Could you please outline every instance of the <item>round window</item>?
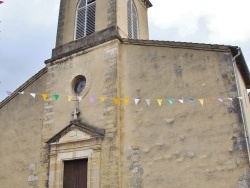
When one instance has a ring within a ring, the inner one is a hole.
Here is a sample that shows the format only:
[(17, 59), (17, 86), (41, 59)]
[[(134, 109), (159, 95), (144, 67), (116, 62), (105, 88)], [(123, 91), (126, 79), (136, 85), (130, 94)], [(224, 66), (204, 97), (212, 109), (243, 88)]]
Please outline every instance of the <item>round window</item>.
[(72, 84), (72, 88), (75, 94), (79, 95), (83, 90), (85, 88), (86, 84), (86, 78), (84, 76), (80, 75), (78, 76), (77, 76), (73, 79)]

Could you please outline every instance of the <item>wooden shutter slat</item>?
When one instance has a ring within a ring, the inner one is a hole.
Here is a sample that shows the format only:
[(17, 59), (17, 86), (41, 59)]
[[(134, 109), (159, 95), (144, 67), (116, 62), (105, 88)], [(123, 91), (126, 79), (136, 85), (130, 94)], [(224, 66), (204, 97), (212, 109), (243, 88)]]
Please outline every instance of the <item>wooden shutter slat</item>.
[(137, 39), (138, 37), (138, 18), (136, 8), (133, 1), (132, 0), (128, 0), (127, 5), (127, 10), (128, 26), (128, 37), (130, 38)]
[(81, 0), (81, 1), (79, 4), (77, 11), (77, 19), (76, 24), (75, 39), (83, 38), (84, 37), (94, 32), (95, 32), (95, 14), (96, 4), (95, 0)]

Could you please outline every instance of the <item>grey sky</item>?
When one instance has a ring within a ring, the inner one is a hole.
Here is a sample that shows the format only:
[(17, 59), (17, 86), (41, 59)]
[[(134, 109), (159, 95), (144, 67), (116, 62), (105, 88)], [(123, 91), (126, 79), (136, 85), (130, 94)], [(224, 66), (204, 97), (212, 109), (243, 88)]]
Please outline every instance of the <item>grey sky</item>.
[[(20, 1), (14, 0), (6, 0), (0, 6), (0, 83), (0, 101), (8, 95), (4, 91), (13, 91), (41, 69), (44, 67), (44, 60), (49, 59), (51, 55), (51, 50), (55, 47), (56, 33), (59, 5), (59, 0), (24, 0)], [(150, 0), (154, 6), (149, 11), (150, 39), (201, 43), (233, 45), (240, 46), (244, 54), (247, 63), (250, 65), (250, 24), (248, 24), (250, 16), (250, 11), (247, 10), (248, 4), (247, 0), (238, 0), (237, 3), (232, 0), (188, 0), (177, 0), (173, 1), (165, 0)]]

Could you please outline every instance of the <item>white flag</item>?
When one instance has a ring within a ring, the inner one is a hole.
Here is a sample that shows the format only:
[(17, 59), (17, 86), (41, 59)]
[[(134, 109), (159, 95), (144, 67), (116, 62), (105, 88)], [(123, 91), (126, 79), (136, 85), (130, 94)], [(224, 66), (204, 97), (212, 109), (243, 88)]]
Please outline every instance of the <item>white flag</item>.
[(34, 93), (30, 93), (31, 96), (35, 98), (36, 94)]
[(140, 100), (141, 99), (134, 99), (136, 106)]
[(150, 99), (146, 99), (146, 101), (148, 105), (149, 107), (150, 105)]
[(80, 103), (81, 101), (83, 97), (84, 96), (79, 96), (77, 97), (79, 101)]

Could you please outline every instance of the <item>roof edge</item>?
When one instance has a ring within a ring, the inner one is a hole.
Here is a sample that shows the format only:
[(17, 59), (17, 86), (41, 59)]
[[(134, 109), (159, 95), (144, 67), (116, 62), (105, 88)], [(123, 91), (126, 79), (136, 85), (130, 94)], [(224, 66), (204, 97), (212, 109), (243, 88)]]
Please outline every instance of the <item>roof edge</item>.
[(201, 43), (184, 42), (174, 41), (155, 40), (150, 40), (134, 39), (122, 38), (122, 43), (125, 44), (146, 45), (144, 46), (162, 46), (174, 48), (186, 48), (191, 49), (202, 50), (207, 49), (205, 50), (226, 51), (230, 51), (229, 49), (230, 45), (209, 44)]
[[(238, 57), (235, 59), (237, 67), (239, 70), (242, 76), (244, 81), (247, 88), (248, 89), (250, 89), (250, 72), (244, 57), (243, 53), (240, 48), (240, 53), (239, 57)], [(237, 55), (239, 51), (239, 47), (235, 46), (230, 46), (229, 49), (230, 49), (233, 56), (234, 58)]]
[(0, 101), (0, 109), (4, 106), (10, 101), (18, 95), (20, 94), (17, 92), (22, 92), (24, 90), (33, 83), (39, 78), (44, 75), (47, 71), (47, 67), (42, 68), (38, 73), (37, 73), (29, 79), (23, 84), (14, 91), (11, 96), (6, 97), (1, 103)]
[(147, 6), (145, 7), (149, 8), (153, 6), (151, 2), (149, 1), (151, 0), (142, 0), (142, 2)]

